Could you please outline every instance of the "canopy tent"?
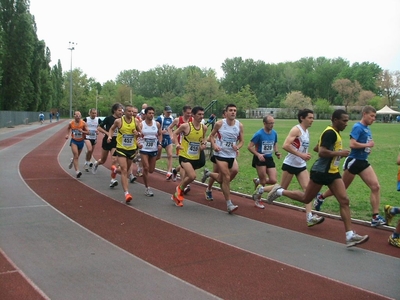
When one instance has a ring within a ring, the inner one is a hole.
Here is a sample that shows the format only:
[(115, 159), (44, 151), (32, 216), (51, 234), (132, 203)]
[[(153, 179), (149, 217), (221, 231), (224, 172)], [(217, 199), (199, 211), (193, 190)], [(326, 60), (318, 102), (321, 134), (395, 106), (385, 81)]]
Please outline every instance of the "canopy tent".
[(400, 112), (396, 111), (392, 109), (386, 105), (384, 107), (376, 112), (378, 114), (387, 114), (400, 115)]

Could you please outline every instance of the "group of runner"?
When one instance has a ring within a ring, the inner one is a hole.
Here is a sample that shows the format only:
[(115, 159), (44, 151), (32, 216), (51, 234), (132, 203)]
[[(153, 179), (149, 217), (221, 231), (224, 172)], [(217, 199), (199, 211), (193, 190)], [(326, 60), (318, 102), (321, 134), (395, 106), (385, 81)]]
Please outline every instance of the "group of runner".
[[(219, 182), (227, 207), (227, 211), (231, 213), (237, 210), (238, 206), (232, 203), (230, 196), (230, 182), (235, 178), (239, 169), (237, 157), (241, 148), (244, 144), (243, 125), (236, 118), (237, 109), (234, 104), (228, 104), (224, 111), (224, 118), (214, 123), (211, 133), (207, 135), (208, 128), (204, 121), (204, 108), (185, 106), (180, 117), (172, 118), (170, 106), (166, 106), (162, 115), (155, 118), (155, 109), (144, 104), (140, 113), (136, 107), (117, 103), (112, 106), (112, 114), (101, 121), (96, 115), (96, 111), (92, 108), (87, 119), (82, 120), (80, 112), (75, 112), (73, 121), (69, 122), (67, 139), (71, 135), (71, 147), (73, 155), (69, 167), (75, 166), (77, 179), (83, 174), (79, 171), (78, 159), (85, 143), (87, 147), (85, 170), (92, 168), (92, 173), (96, 173), (98, 166), (106, 162), (108, 155), (112, 157), (111, 178), (110, 187), (115, 187), (118, 183), (115, 176), (121, 173), (121, 181), (127, 204), (133, 199), (128, 190), (128, 177), (132, 183), (136, 178), (133, 174), (132, 163), (140, 154), (141, 167), (146, 197), (155, 195), (149, 186), (149, 174), (154, 172), (157, 160), (161, 158), (162, 149), (166, 149), (167, 163), (166, 179), (176, 181), (179, 172), (181, 180), (171, 198), (178, 207), (183, 207), (184, 196), (190, 189), (190, 185), (196, 178), (196, 170), (204, 167), (205, 163), (204, 151), (208, 141), (212, 151), (213, 170), (204, 169), (201, 181), (209, 180), (205, 193), (205, 200), (213, 201), (212, 190), (213, 182)], [(301, 110), (298, 115), (299, 124), (291, 129), (283, 144), (283, 149), (288, 152), (283, 162), (281, 183), (277, 184), (277, 173), (273, 155), (280, 159), (281, 155), (278, 148), (278, 136), (273, 128), (274, 118), (269, 115), (263, 118), (263, 127), (254, 134), (247, 148), (253, 155), (252, 167), (256, 168), (258, 177), (254, 179), (255, 189), (253, 196), (256, 208), (264, 209), (262, 201), (271, 203), (278, 197), (283, 195), (304, 203), (306, 207), (306, 220), (309, 227), (322, 223), (324, 218), (312, 213), (312, 200), (316, 210), (320, 210), (324, 198), (334, 194), (340, 205), (340, 214), (344, 223), (347, 247), (351, 247), (367, 241), (368, 235), (360, 236), (352, 230), (349, 201), (346, 190), (357, 173), (371, 189), (371, 204), (373, 211), (371, 226), (379, 226), (387, 223), (379, 214), (379, 184), (375, 173), (367, 159), (370, 150), (374, 145), (369, 127), (375, 120), (376, 111), (372, 106), (365, 106), (362, 115), (362, 119), (354, 127), (350, 135), (350, 143), (351, 151), (343, 149), (340, 132), (346, 128), (349, 117), (344, 110), (336, 110), (331, 117), (332, 124), (323, 131), (317, 144), (314, 148), (319, 157), (313, 165), (309, 176), (305, 163), (312, 157), (309, 151), (310, 142), (308, 130), (314, 119), (313, 111), (308, 109)], [(104, 133), (101, 158), (92, 163), (91, 159), (98, 132)], [(286, 190), (295, 175), (303, 191), (292, 191)], [(180, 165), (173, 169), (172, 160), (173, 144), (175, 144)], [(400, 248), (399, 238), (395, 231), (388, 242)], [(339, 162), (342, 157), (346, 157), (343, 180), (339, 171)], [(385, 210), (386, 217), (391, 219), (397, 210), (388, 206)], [(323, 195), (318, 194), (324, 184), (330, 189)], [(269, 192), (267, 199), (262, 199), (263, 192)]]

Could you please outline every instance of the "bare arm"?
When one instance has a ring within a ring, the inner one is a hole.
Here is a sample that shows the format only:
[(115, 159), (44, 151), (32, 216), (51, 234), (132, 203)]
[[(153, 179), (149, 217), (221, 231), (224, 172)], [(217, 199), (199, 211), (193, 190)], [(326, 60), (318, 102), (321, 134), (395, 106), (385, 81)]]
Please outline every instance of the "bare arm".
[(121, 124), (121, 119), (119, 118), (120, 119), (116, 119), (110, 129), (108, 133), (107, 134), (108, 136), (107, 141), (108, 143), (111, 142), (113, 135), (114, 132), (116, 128), (120, 128)]

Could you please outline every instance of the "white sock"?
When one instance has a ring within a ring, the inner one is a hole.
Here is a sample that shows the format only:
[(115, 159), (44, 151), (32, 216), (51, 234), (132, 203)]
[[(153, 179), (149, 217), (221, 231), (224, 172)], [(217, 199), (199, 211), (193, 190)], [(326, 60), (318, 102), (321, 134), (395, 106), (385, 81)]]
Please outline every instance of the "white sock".
[(231, 200), (227, 200), (226, 202), (227, 206), (232, 205), (232, 204)]
[(307, 221), (311, 219), (312, 217), (312, 213), (310, 212), (306, 214)]
[(283, 188), (279, 188), (279, 190), (278, 188), (276, 192), (278, 196), (282, 196), (282, 194), (284, 190)]
[(347, 231), (346, 234), (346, 240), (349, 240), (354, 234), (355, 233), (351, 230), (349, 231)]

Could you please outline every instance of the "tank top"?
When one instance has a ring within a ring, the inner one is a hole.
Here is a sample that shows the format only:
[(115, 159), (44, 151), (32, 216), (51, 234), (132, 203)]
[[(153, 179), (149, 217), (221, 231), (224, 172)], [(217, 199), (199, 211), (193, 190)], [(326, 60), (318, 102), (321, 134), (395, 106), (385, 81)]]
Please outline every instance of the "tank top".
[[(299, 124), (295, 126), (300, 129), (301, 135), (297, 137), (296, 138), (292, 143), (292, 145), (296, 150), (296, 151), (304, 153), (308, 153), (309, 143), (309, 134), (308, 130), (304, 130)], [(307, 162), (298, 156), (291, 153), (288, 153), (283, 162), (283, 163), (293, 167), (300, 168), (305, 167)]]
[[(311, 169), (313, 171), (332, 174), (339, 173), (339, 167), (341, 156), (336, 156), (334, 157), (320, 157), (316, 160)], [(327, 141), (325, 138), (324, 142), (324, 146), (333, 151), (338, 151), (342, 150), (342, 141), (341, 136), (332, 126), (328, 126), (322, 133), (319, 139), (318, 144), (319, 148), (322, 144), (322, 139), (323, 135), (330, 131), (334, 132), (336, 136), (335, 138)], [(335, 135), (331, 135), (332, 137)]]
[(236, 143), (239, 137), (240, 131), (240, 122), (237, 120), (235, 120), (235, 125), (231, 126), (227, 124), (226, 119), (223, 119), (221, 128), (218, 130), (216, 140), (216, 145), (222, 149), (218, 152), (214, 152), (215, 156), (227, 158), (236, 158), (237, 154), (233, 147)]
[[(186, 123), (183, 118), (183, 116), (180, 116), (178, 119), (177, 129), (178, 128), (183, 124)], [(180, 134), (178, 137), (178, 143), (182, 143), (181, 142), (183, 135), (184, 134)], [(188, 122), (192, 122), (193, 121), (193, 117), (190, 117), (188, 121)]]
[(179, 152), (179, 156), (181, 156), (191, 160), (199, 160), (200, 158), (200, 150), (201, 142), (203, 141), (204, 133), (203, 126), (204, 125), (200, 124), (200, 128), (197, 130), (194, 126), (192, 122), (189, 122), (190, 131), (187, 135), (183, 135), (183, 138), (181, 144), (182, 149)]
[(121, 119), (121, 126), (118, 131), (118, 134), (116, 139), (117, 143), (117, 148), (119, 149), (131, 151), (131, 150), (135, 150), (137, 147), (136, 143), (136, 139), (132, 131), (136, 130), (136, 127), (135, 121), (132, 117), (131, 123), (127, 123), (124, 116)]
[(86, 135), (86, 139), (92, 140), (96, 140), (97, 138), (97, 128), (99, 124), (99, 119), (100, 118), (96, 117), (93, 119), (89, 118), (85, 118), (84, 120), (86, 123), (88, 127), (89, 133), (90, 134)]
[(146, 121), (142, 121), (142, 132), (143, 136), (139, 141), (139, 142), (142, 146), (143, 147), (139, 150), (141, 151), (148, 152), (154, 152), (158, 150), (157, 141), (158, 143), (158, 129), (157, 124), (155, 120), (152, 120), (152, 125), (148, 125), (147, 126)]
[(73, 140), (74, 139), (76, 141), (81, 141), (85, 139), (85, 134), (82, 133), (79, 129), (83, 130), (85, 126), (85, 124), (83, 120), (80, 120), (78, 124), (76, 124), (75, 120), (74, 120), (70, 122), (70, 126), (72, 130), (71, 135)]

